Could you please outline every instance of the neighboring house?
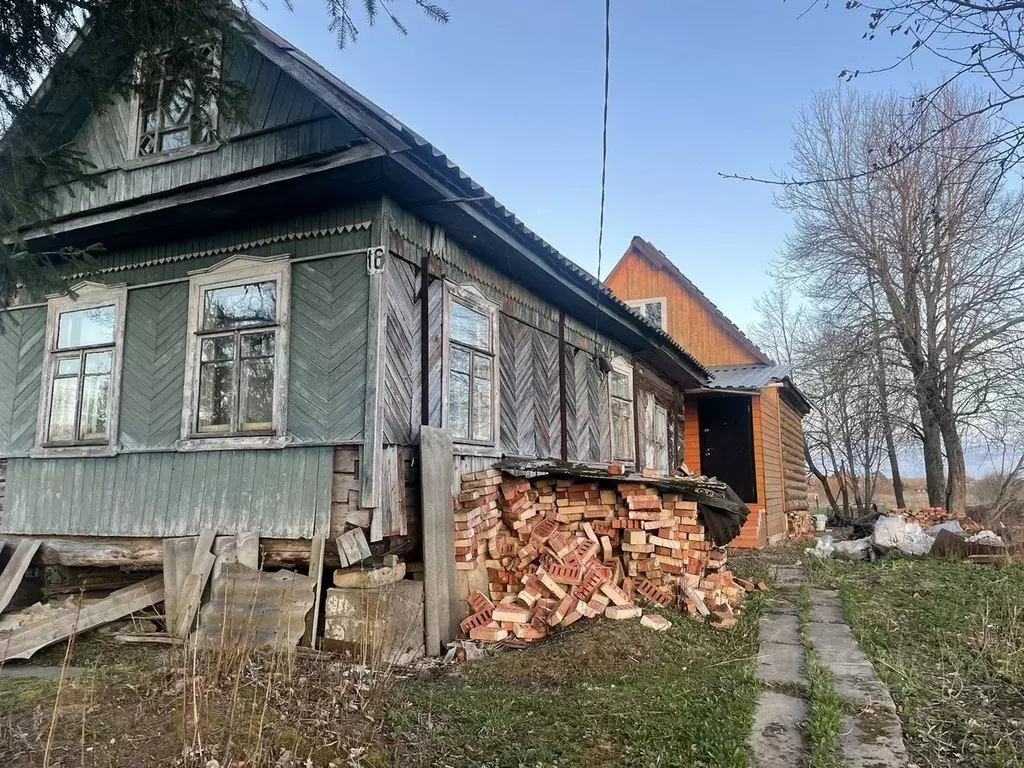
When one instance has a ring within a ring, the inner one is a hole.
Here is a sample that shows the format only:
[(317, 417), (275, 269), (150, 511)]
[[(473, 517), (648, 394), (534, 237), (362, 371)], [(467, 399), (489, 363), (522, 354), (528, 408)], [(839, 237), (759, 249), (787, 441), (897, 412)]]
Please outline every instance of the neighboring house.
[[(53, 118), (52, 143), (71, 142), (95, 163), (91, 182), (59, 188), (51, 219), (26, 226), (25, 235), (35, 249), (105, 243), (96, 271), (83, 277), (68, 274), (75, 296), (21, 297), (4, 317), (0, 341), (0, 464), (7, 464), (0, 534), (107, 537), (109, 547), (128, 537), (177, 537), (214, 527), (219, 535), (253, 530), (268, 540), (309, 540), (315, 533), (365, 525), (370, 539), (395, 552), (416, 547), (419, 502), (417, 452), (421, 424), (449, 428), (455, 440), (456, 474), (489, 466), (504, 455), (669, 469), (683, 459), (684, 392), (706, 387), (706, 369), (670, 336), (648, 325), (598, 282), (539, 238), (429, 143), (266, 28), (257, 24), (252, 34), (228, 38), (220, 57), (225, 75), (245, 82), (253, 89), (248, 121), (203, 132), (189, 116), (192, 104), (172, 108), (121, 100), (100, 114), (59, 66), (37, 95)], [(95, 53), (85, 37), (74, 56)], [(116, 62), (113, 55), (82, 59)]]
[(790, 378), (790, 365), (777, 365), (731, 321), (655, 246), (636, 236), (605, 282), (616, 294), (688, 350), (712, 373), (712, 381), (687, 395), (685, 414), (685, 460), (690, 469), (726, 481), (756, 514), (750, 516), (734, 546), (758, 547), (787, 537), (787, 513), (807, 517), (808, 497), (804, 459), (802, 420), (811, 405)]

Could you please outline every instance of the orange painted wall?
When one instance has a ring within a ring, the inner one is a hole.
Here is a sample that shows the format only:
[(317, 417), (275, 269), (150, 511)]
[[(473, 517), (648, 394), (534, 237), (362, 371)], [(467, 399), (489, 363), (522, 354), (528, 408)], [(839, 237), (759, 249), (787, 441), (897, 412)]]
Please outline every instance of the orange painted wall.
[(608, 287), (624, 301), (651, 298), (666, 298), (667, 322), (666, 329), (673, 338), (704, 365), (725, 365), (757, 362), (757, 358), (736, 341), (723, 324), (688, 290), (671, 274), (653, 265), (631, 248), (607, 281)]

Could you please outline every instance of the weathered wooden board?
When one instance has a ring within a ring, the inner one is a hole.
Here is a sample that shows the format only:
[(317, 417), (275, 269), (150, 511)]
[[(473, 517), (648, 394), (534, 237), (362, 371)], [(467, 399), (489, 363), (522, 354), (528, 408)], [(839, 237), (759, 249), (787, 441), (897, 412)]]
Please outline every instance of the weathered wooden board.
[(19, 542), (9, 562), (0, 575), (0, 614), (4, 611), (9, 604), (21, 582), (39, 546), (39, 541), (24, 540)]
[(313, 587), (313, 605), (311, 614), (301, 644), (316, 649), (319, 626), (321, 589), (323, 581), (326, 534), (321, 533), (314, 536), (311, 542), (311, 549), (309, 577)]
[(214, 542), (214, 531), (207, 529), (201, 533), (198, 538), (190, 572), (183, 582), (178, 599), (177, 614), (174, 626), (173, 635), (183, 638), (188, 636), (200, 607), (203, 592), (216, 560), (216, 556), (210, 551)]
[(451, 436), (443, 430), (424, 426), (421, 430), (421, 471), (426, 639), (426, 651), (428, 655), (439, 655), (443, 647), (458, 636), (460, 616), (457, 575), (455, 565), (452, 482), (454, 467)]
[(84, 632), (162, 602), (164, 598), (163, 576), (157, 576), (117, 591), (100, 601), (83, 605), (79, 608), (56, 611), (53, 615), (27, 628), (16, 630), (5, 637), (0, 636), (0, 661), (29, 658), (40, 649), (78, 633)]

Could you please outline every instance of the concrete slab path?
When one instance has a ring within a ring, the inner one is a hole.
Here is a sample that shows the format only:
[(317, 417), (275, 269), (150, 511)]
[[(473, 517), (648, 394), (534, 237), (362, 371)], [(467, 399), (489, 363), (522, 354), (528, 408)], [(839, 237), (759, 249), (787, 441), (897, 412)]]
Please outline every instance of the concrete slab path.
[[(809, 691), (804, 673), (804, 640), (795, 605), (806, 583), (803, 569), (797, 566), (775, 568), (773, 579), (779, 599), (769, 605), (761, 621), (757, 677), (768, 685), (759, 699), (750, 743), (754, 768), (797, 768), (808, 764), (809, 748), (804, 726), (809, 710)], [(871, 662), (860, 648), (844, 616), (839, 592), (815, 589), (811, 591), (812, 604), (810, 621), (806, 628), (808, 638), (822, 664), (833, 674), (837, 694), (845, 701), (847, 713), (841, 746), (844, 764), (852, 768), (900, 768), (908, 763), (902, 736), (902, 727), (891, 696), (879, 678)]]

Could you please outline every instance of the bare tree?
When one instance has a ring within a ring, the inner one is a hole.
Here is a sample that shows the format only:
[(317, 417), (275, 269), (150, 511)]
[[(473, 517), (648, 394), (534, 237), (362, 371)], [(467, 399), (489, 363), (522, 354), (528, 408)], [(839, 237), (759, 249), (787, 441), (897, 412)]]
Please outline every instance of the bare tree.
[[(914, 114), (907, 113), (905, 100), (892, 96), (866, 97), (840, 90), (818, 96), (801, 118), (794, 144), (794, 169), (799, 176), (830, 181), (786, 187), (778, 201), (794, 214), (796, 229), (785, 254), (785, 266), (820, 307), (860, 307), (860, 315), (872, 316), (872, 297), (878, 297), (873, 316), (880, 325), (878, 335), (891, 335), (909, 378), (919, 413), (932, 503), (941, 502), (953, 511), (965, 511), (967, 478), (962, 435), (969, 421), (990, 408), (1001, 378), (1012, 373), (1005, 350), (1024, 344), (1024, 195), (1005, 186), (1003, 169), (991, 161), (991, 138), (997, 128), (979, 107), (982, 97), (950, 88), (938, 102), (920, 101)], [(893, 165), (888, 158), (904, 155), (909, 134), (935, 137), (928, 147)], [(936, 499), (938, 468), (944, 454), (947, 472), (943, 500)], [(951, 115), (975, 112), (972, 118), (954, 120)]]

